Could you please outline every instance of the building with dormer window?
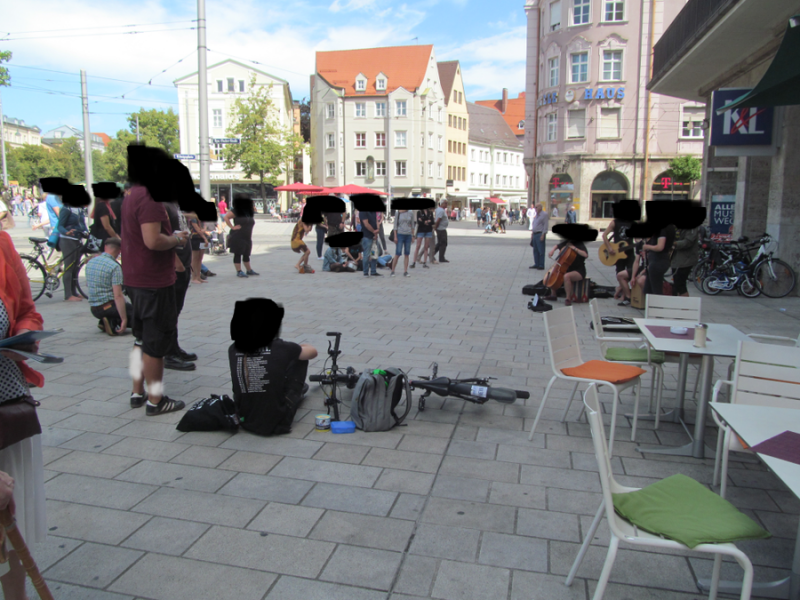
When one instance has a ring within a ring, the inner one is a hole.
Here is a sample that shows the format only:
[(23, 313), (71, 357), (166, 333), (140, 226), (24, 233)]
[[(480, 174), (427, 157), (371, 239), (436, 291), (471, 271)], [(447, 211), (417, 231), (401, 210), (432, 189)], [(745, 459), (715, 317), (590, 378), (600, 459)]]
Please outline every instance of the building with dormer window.
[(447, 109), (433, 45), (322, 52), (316, 53), (316, 72), (311, 79), (311, 115), (312, 181), (315, 185), (334, 187), (350, 183), (388, 192), (391, 196), (426, 196), (439, 199), (446, 194), (446, 132)]
[(3, 116), (4, 126), (4, 140), (11, 148), (20, 147), (24, 145), (41, 145), (42, 141), (41, 129), (36, 126), (26, 125), (24, 120)]

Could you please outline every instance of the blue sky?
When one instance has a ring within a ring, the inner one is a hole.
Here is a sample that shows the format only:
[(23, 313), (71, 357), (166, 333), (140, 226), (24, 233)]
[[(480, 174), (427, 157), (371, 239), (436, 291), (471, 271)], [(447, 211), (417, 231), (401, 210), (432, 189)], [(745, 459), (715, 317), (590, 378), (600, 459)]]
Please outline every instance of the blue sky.
[[(114, 134), (126, 125), (126, 114), (143, 108), (177, 108), (177, 95), (172, 81), (197, 69), (195, 1), (146, 0), (136, 3), (119, 0), (37, 0), (33, 2), (4, 3), (4, 26), (13, 23), (15, 30), (0, 32), (0, 50), (11, 50), (14, 55), (10, 65), (11, 87), (2, 89), (3, 111), (6, 116), (19, 118), (46, 131), (64, 123), (82, 129), (79, 69), (87, 70), (92, 131)], [(525, 45), (525, 15), (522, 0), (429, 0), (397, 3), (386, 0), (303, 0), (276, 2), (207, 0), (209, 65), (229, 57), (261, 62), (257, 67), (289, 81), (294, 99), (308, 97), (315, 51), (411, 44), (434, 44), (438, 60), (461, 60), (469, 101), (500, 97), (502, 87), (507, 87), (512, 98), (524, 89)]]

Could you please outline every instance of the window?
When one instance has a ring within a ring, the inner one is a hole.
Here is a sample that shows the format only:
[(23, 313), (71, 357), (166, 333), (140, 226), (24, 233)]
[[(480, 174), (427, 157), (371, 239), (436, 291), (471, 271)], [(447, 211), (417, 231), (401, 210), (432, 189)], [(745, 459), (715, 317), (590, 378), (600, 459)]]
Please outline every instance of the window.
[(366, 85), (367, 83), (365, 79), (358, 79), (357, 81), (356, 79), (355, 87), (356, 91), (363, 92), (366, 90)]
[(603, 0), (603, 21), (608, 22), (616, 22), (623, 21), (624, 17), (624, 0)]
[(331, 178), (335, 177), (336, 173), (335, 172), (335, 163), (333, 162), (328, 162), (327, 164), (326, 162), (327, 170), (327, 177)]
[(597, 138), (601, 139), (614, 139), (620, 137), (620, 108), (600, 108), (600, 119)]
[(235, 82), (234, 78), (227, 78), (227, 91), (229, 92), (233, 92), (235, 91), (234, 86), (234, 82)]
[(385, 91), (386, 89), (386, 79), (382, 78), (378, 78), (376, 81), (376, 90), (381, 91)]
[(553, 57), (548, 60), (549, 82), (549, 87), (555, 87), (559, 85), (559, 73), (560, 61), (559, 57)]
[(395, 147), (407, 147), (407, 132), (403, 131), (395, 131)]
[(588, 52), (583, 52), (579, 53), (571, 54), (571, 83), (583, 83), (588, 82)]
[(524, 130), (525, 126), (525, 122), (524, 120), (520, 120), (518, 124), (518, 129), (520, 130)]
[(448, 166), (448, 179), (453, 179), (452, 172), (453, 172), (453, 168), (452, 166)]
[(333, 103), (329, 103), (327, 104), (326, 105), (326, 118), (331, 119), (335, 118), (335, 106)]
[(243, 80), (238, 80), (238, 90), (240, 93), (244, 93), (245, 91), (245, 81)]
[(590, 0), (573, 0), (573, 25), (579, 25), (588, 24), (590, 21)]
[(504, 175), (502, 178), (502, 184), (503, 186), (507, 186), (508, 182), (508, 177)]
[(471, 153), (471, 160), (475, 161), (475, 151), (476, 150), (472, 149), (470, 155)]
[(378, 117), (385, 117), (386, 115), (386, 103), (384, 102), (376, 102), (375, 105), (375, 116)]
[(438, 163), (437, 168), (437, 175), (440, 179), (441, 178), (443, 177), (443, 167), (442, 163)]
[(441, 123), (443, 122), (443, 117), (442, 112), (443, 112), (441, 107), (439, 107), (438, 110), (438, 122)]
[(220, 143), (213, 143), (213, 160), (220, 161), (224, 160), (222, 155), (224, 148), (224, 144)]
[(375, 133), (375, 148), (381, 148), (386, 147), (386, 135), (384, 132)]
[(335, 134), (333, 133), (328, 133), (327, 136), (327, 148), (335, 148)]
[(471, 173), (470, 176), (470, 184), (475, 184), (475, 173)]
[(367, 163), (363, 161), (357, 161), (355, 164), (355, 175), (358, 177), (365, 177), (367, 174)]
[(705, 108), (699, 107), (684, 107), (682, 111), (682, 129), (681, 136), (685, 138), (703, 138), (703, 131), (701, 125), (705, 117)]
[(407, 165), (406, 161), (395, 161), (395, 175), (401, 177), (406, 175), (407, 169)]
[(429, 162), (428, 165), (428, 177), (433, 177), (434, 175), (434, 164), (433, 162)]
[(585, 109), (579, 109), (577, 110), (569, 110), (568, 114), (567, 133), (566, 137), (569, 139), (578, 139), (585, 138)]
[(518, 176), (516, 176), (516, 187), (519, 188), (520, 186), (520, 177)]
[(366, 146), (366, 133), (355, 133), (355, 147), (358, 148), (365, 148)]
[(223, 80), (218, 80), (216, 81), (217, 85), (217, 92), (221, 93), (224, 92), (224, 84)]
[(504, 153), (503, 158), (503, 162), (507, 164), (508, 162), (508, 153)]
[(431, 132), (428, 137), (428, 148), (432, 150), (434, 149), (434, 136)]
[(443, 151), (443, 136), (438, 136), (438, 151)]
[(366, 103), (356, 103), (355, 106), (355, 117), (359, 118), (360, 117), (366, 117)]
[(549, 113), (546, 117), (546, 141), (551, 142), (557, 140), (557, 113)]
[(496, 176), (496, 185), (500, 185), (500, 179), (501, 177), (498, 173)]
[(213, 109), (212, 114), (213, 112), (213, 127), (223, 127), (222, 118), (222, 109)]
[(407, 116), (407, 101), (403, 100), (397, 100), (396, 103), (396, 116)]
[(386, 162), (382, 161), (378, 161), (376, 162), (375, 163), (375, 172), (376, 176), (386, 176)]
[(452, 140), (448, 140), (448, 153), (452, 153), (453, 149), (453, 142)]
[(424, 148), (425, 146), (425, 135), (423, 132), (421, 135), (421, 147)]
[(609, 51), (603, 51), (603, 64), (602, 81), (620, 81), (622, 78), (622, 50), (615, 50)]
[(556, 0), (550, 4), (550, 31), (555, 31), (560, 28), (561, 20), (561, 4), (560, 0)]
[(449, 114), (448, 117), (448, 126), (451, 127), (453, 126), (453, 115)]
[(458, 103), (463, 104), (463, 93), (459, 91), (458, 93), (458, 97), (459, 97)]

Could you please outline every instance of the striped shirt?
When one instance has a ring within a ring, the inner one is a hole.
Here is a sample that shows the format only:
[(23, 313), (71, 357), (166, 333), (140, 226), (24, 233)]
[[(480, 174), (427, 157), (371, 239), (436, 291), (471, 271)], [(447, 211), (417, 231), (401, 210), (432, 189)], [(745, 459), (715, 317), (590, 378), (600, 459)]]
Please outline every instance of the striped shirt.
[(123, 285), (123, 275), (121, 266), (109, 253), (104, 253), (92, 259), (85, 265), (85, 271), (88, 289), (89, 301), (90, 306), (100, 306), (114, 301), (112, 285)]

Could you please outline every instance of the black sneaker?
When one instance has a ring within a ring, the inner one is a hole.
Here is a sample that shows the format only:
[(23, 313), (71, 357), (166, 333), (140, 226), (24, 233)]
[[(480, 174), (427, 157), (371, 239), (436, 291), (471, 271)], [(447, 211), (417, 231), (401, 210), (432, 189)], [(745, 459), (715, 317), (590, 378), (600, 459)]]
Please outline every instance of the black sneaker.
[(374, 277), (381, 277), (384, 275), (381, 273), (379, 273), (375, 272), (377, 273), (373, 273), (369, 276)]
[(185, 408), (185, 402), (178, 400), (173, 400), (166, 396), (162, 396), (161, 401), (156, 405), (146, 404), (146, 416), (154, 416), (182, 410)]
[(176, 351), (176, 356), (182, 360), (182, 361), (193, 362), (197, 360), (198, 356), (194, 353), (187, 352), (179, 347), (177, 353)]
[(166, 356), (164, 359), (164, 368), (166, 369), (184, 371), (192, 371), (196, 369), (196, 365), (192, 362), (186, 361), (176, 356)]
[(147, 393), (140, 395), (141, 394), (132, 393), (130, 397), (130, 404), (131, 408), (138, 408), (145, 404), (148, 398)]
[(618, 306), (629, 306), (631, 303), (632, 302), (628, 299), (625, 299), (618, 303)]
[(216, 273), (212, 272), (210, 270), (206, 272), (206, 276), (209, 277), (213, 277), (217, 275)]

